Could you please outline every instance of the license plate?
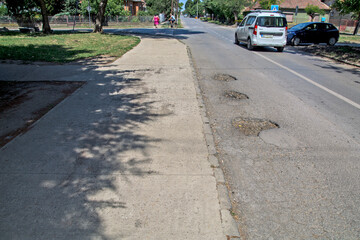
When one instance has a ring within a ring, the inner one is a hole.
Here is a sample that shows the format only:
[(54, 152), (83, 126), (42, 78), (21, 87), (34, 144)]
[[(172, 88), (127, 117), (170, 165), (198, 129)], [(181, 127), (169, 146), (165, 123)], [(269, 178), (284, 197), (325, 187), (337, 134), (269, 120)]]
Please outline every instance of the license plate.
[(262, 35), (263, 38), (273, 38), (273, 35)]

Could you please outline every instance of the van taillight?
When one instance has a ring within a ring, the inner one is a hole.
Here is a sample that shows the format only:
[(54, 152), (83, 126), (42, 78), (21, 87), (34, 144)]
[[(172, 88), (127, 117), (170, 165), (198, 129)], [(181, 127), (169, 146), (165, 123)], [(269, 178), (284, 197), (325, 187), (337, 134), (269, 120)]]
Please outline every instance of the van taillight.
[(259, 26), (255, 25), (253, 32), (254, 35), (257, 35), (257, 27)]

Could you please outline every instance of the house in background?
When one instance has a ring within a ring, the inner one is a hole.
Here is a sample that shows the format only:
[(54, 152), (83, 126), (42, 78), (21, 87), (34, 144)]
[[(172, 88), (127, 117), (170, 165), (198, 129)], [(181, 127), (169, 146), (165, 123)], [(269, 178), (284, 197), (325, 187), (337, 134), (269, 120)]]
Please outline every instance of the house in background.
[[(291, 23), (296, 24), (304, 22), (308, 22), (311, 21), (311, 17), (306, 14), (305, 9), (308, 5), (313, 5), (317, 6), (325, 11), (325, 15), (320, 16), (318, 13), (315, 17), (313, 21), (321, 21), (322, 18), (325, 17), (327, 23), (329, 20), (331, 8), (327, 5), (319, 0), (283, 0), (279, 5), (279, 10), (281, 10), (286, 16), (288, 22)], [(261, 9), (260, 5), (261, 4), (257, 3), (249, 10), (254, 10)], [(296, 13), (296, 9), (298, 9), (297, 14)]]
[[(329, 22), (333, 24), (342, 32), (353, 32), (354, 29), (357, 23), (357, 21), (351, 18), (352, 14), (349, 14), (341, 15), (340, 12), (335, 9), (332, 9), (330, 13), (330, 17)], [(335, 0), (320, 0), (329, 6), (330, 8), (333, 3), (334, 5)]]
[(124, 9), (130, 12), (132, 16), (138, 15), (138, 12), (141, 11), (145, 10), (146, 4), (145, 0), (124, 0)]

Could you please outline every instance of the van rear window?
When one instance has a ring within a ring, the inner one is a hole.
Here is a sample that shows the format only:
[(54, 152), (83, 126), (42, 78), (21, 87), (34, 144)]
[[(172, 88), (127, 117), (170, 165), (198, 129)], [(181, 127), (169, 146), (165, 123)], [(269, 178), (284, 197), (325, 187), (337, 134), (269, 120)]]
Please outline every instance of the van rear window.
[(287, 25), (287, 23), (286, 18), (282, 17), (273, 17), (268, 16), (264, 17), (258, 17), (257, 21), (257, 25), (259, 26), (266, 27), (286, 27)]

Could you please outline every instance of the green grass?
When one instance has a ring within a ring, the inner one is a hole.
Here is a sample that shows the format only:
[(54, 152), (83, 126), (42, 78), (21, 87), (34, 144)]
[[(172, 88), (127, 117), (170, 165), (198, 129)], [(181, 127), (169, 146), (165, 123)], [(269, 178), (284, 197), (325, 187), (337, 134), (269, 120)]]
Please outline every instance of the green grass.
[(358, 43), (359, 45), (360, 41), (360, 36), (358, 35), (341, 34), (340, 34), (339, 42), (355, 43)]
[(43, 61), (48, 62), (57, 62), (62, 63), (74, 61), (81, 59), (104, 55), (116, 57), (120, 57), (125, 53), (130, 50), (140, 42), (139, 38), (128, 36), (123, 36), (106, 34), (86, 33), (70, 33), (60, 32), (48, 35), (45, 35), (41, 33), (29, 34), (24, 34), (16, 32), (6, 32), (4, 33), (0, 33), (0, 59), (5, 60)]
[[(164, 22), (159, 25), (161, 29), (162, 28), (171, 28), (170, 22), (169, 21), (165, 21), (167, 22)], [(180, 19), (178, 19), (178, 23), (176, 27), (174, 28), (181, 29), (179, 28), (184, 28), (182, 24)]]

